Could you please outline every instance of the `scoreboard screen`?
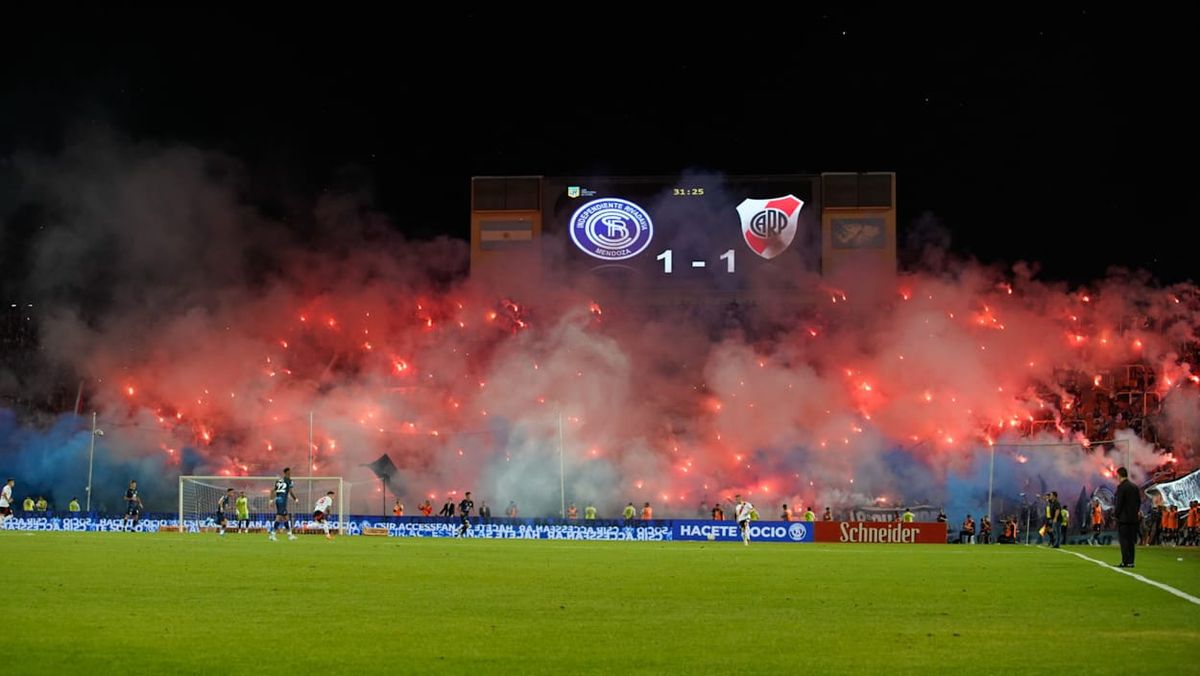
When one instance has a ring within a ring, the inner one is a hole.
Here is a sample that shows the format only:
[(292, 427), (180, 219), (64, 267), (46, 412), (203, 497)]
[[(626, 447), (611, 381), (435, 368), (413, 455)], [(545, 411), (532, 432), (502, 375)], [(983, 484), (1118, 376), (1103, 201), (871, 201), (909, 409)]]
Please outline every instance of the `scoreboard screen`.
[(565, 250), (561, 263), (570, 271), (587, 270), (621, 290), (643, 290), (719, 296), (737, 294), (761, 283), (786, 285), (805, 269), (812, 269), (818, 259), (820, 210), (817, 201), (817, 176), (756, 176), (752, 177), (703, 177), (692, 179), (655, 177), (545, 178), (543, 190), (543, 237), (552, 239)]

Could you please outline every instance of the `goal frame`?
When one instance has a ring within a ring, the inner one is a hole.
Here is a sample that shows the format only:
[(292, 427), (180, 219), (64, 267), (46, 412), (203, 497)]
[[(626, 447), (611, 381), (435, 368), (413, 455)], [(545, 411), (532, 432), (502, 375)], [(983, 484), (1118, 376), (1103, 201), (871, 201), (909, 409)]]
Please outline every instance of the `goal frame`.
[[(184, 532), (184, 483), (189, 480), (230, 484), (261, 481), (273, 483), (280, 477), (276, 476), (238, 476), (216, 475), (178, 475), (178, 524), (180, 532)], [(340, 476), (302, 476), (292, 478), (294, 482), (307, 482), (322, 481), (336, 482), (337, 486), (335, 503), (337, 508), (336, 521), (331, 521), (330, 526), (336, 528), (337, 533), (344, 535), (348, 521), (345, 511), (345, 503), (346, 499), (344, 478)], [(307, 522), (311, 520), (311, 512), (304, 511), (299, 514), (292, 514), (293, 526), (298, 522)], [(311, 494), (309, 500), (311, 508)]]

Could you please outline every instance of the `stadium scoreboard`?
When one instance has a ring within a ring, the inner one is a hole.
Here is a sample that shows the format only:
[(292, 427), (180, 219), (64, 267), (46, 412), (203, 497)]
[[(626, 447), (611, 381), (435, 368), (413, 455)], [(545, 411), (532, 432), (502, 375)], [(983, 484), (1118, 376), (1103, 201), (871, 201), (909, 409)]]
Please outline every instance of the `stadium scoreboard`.
[(895, 272), (895, 185), (892, 173), (814, 175), (579, 177), (477, 177), (472, 180), (471, 275), (489, 275), (493, 280), (537, 274), (551, 280), (561, 275), (587, 273), (608, 288), (658, 297), (727, 299), (753, 288), (786, 288), (808, 270), (829, 274), (858, 265)]

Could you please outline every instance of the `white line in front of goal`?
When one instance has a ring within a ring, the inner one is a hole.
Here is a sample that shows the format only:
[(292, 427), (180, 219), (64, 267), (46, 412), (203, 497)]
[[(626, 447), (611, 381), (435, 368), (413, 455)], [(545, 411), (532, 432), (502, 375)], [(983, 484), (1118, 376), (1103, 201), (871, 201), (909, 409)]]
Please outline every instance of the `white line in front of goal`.
[(1060, 549), (1061, 553), (1071, 554), (1078, 557), (1114, 571), (1131, 577), (1142, 582), (1166, 591), (1178, 597), (1200, 606), (1200, 599), (1168, 585), (1149, 579), (1139, 574), (1133, 573), (1128, 571), (1091, 558), (1076, 552)]

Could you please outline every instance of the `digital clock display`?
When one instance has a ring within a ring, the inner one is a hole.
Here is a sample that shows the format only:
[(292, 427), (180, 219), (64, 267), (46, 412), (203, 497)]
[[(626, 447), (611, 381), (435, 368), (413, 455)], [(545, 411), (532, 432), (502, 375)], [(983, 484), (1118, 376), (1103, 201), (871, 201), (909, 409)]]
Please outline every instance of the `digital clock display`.
[(589, 271), (620, 290), (722, 296), (742, 292), (761, 283), (786, 288), (806, 269), (814, 269), (819, 255), (819, 217), (814, 176), (755, 176), (751, 177), (709, 177), (685, 180), (663, 177), (545, 178), (543, 197), (543, 235), (551, 246), (562, 246), (562, 256), (554, 256), (566, 272)]

